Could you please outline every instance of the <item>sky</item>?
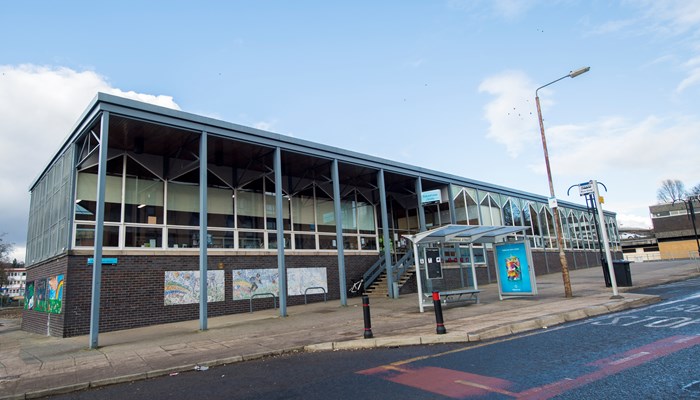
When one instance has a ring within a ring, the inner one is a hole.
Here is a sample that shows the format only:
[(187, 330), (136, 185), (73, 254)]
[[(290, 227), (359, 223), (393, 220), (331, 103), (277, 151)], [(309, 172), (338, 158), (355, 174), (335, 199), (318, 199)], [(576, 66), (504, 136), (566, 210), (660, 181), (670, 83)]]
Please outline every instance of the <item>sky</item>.
[(591, 71), (572, 79), (567, 77), (539, 91), (555, 192), (559, 200), (586, 204), (572, 185), (595, 179), (606, 186), (604, 209), (616, 212), (621, 228), (651, 227), (648, 207), (657, 203), (656, 193), (663, 179), (679, 179), (689, 188), (700, 183), (700, 1), (696, 0), (549, 0), (251, 1), (37, 1), (4, 1), (0, 18), (0, 216), (2, 240), (15, 246), (13, 257), (24, 260), (31, 185), (61, 145), (97, 92), (106, 92), (256, 128), (533, 193), (549, 196), (534, 90), (587, 65)]

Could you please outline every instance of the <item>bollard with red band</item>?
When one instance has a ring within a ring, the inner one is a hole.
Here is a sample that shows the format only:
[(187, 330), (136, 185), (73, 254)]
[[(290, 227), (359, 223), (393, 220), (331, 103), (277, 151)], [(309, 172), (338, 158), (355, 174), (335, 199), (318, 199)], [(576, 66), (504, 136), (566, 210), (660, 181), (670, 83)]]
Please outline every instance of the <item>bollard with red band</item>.
[(373, 335), (371, 327), (370, 307), (369, 304), (369, 297), (365, 295), (362, 298), (363, 307), (364, 323), (364, 338), (366, 339), (373, 338)]
[(432, 294), (436, 320), (436, 334), (446, 334), (446, 329), (444, 325), (440, 297), (439, 291), (433, 291)]

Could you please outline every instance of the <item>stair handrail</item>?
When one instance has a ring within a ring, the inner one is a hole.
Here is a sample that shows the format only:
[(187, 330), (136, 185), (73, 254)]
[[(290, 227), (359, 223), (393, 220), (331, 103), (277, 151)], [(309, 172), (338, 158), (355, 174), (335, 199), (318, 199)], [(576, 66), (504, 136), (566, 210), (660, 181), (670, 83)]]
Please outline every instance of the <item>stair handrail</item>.
[(363, 286), (365, 290), (386, 270), (385, 256), (382, 254), (379, 258), (363, 275)]
[(414, 261), (413, 256), (413, 252), (406, 252), (397, 262), (394, 266), (393, 273), (396, 282), (398, 282), (401, 277), (407, 272), (409, 268), (413, 266)]

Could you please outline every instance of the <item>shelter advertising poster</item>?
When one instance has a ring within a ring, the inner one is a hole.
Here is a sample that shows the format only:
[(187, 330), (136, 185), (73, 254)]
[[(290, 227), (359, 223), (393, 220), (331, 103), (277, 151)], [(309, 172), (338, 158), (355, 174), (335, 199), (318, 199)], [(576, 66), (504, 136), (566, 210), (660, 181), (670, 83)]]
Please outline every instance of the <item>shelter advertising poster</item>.
[(518, 242), (508, 242), (495, 245), (494, 248), (499, 288), (499, 293), (501, 296), (514, 295), (533, 295), (537, 293), (534, 272), (531, 263), (531, 256), (528, 244), (522, 240)]
[[(200, 289), (200, 271), (165, 271), (164, 284), (164, 306), (173, 305), (199, 303)], [(207, 271), (207, 302), (225, 301), (225, 271)]]

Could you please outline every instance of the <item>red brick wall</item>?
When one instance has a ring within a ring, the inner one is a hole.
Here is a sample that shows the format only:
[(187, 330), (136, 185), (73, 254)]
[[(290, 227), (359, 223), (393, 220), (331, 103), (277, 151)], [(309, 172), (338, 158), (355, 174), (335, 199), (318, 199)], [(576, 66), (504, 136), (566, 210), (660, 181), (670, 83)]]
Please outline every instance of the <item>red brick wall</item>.
[[(172, 305), (164, 306), (164, 271), (199, 270), (199, 255), (186, 256), (150, 255), (123, 256), (118, 256), (118, 265), (102, 265), (99, 332), (105, 332), (150, 325), (199, 319), (199, 304)], [(90, 326), (92, 271), (92, 265), (87, 264), (87, 256), (71, 255), (37, 265), (28, 270), (28, 280), (64, 273), (66, 276), (62, 314), (51, 315), (51, 336), (66, 337), (88, 334)], [(208, 270), (218, 270), (220, 262), (225, 272), (225, 301), (208, 303), (207, 309), (209, 317), (249, 312), (249, 300), (232, 301), (232, 269), (277, 268), (277, 256), (224, 256), (208, 255)], [(321, 255), (307, 256), (289, 255), (284, 259), (287, 269), (321, 267), (327, 268), (328, 299), (340, 299), (340, 293), (337, 263), (337, 255)], [(364, 271), (376, 261), (377, 255), (362, 256), (346, 256), (346, 283), (348, 287), (353, 280), (360, 279)], [(25, 310), (22, 328), (42, 335), (47, 333), (48, 314)], [(273, 298), (254, 299), (254, 310), (273, 308)], [(304, 295), (287, 297), (287, 305), (304, 304)], [(323, 295), (308, 295), (309, 302), (323, 301)]]

